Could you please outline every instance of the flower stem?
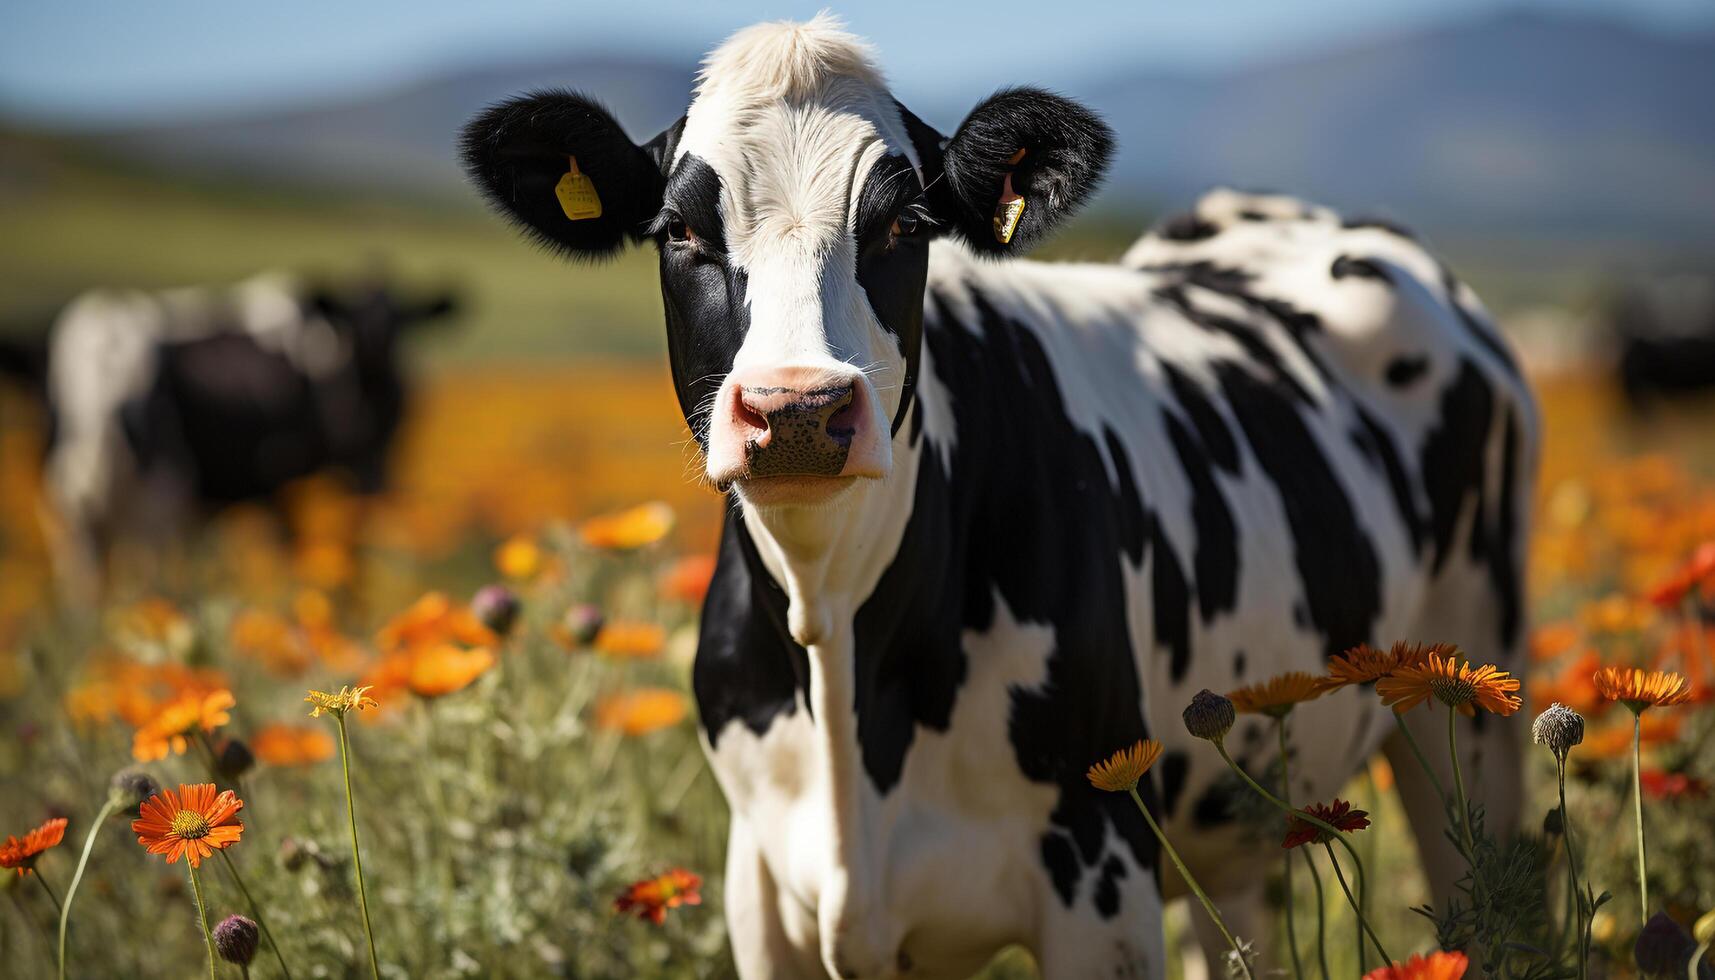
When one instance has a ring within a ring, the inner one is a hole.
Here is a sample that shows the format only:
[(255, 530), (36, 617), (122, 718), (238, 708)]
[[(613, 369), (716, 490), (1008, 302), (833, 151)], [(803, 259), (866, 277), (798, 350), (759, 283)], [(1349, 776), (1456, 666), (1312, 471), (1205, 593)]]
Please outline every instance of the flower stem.
[(105, 821), (119, 805), (119, 800), (111, 794), (101, 808), (90, 828), (64, 903), (61, 908), (58, 935), (58, 977), (62, 980), (66, 977), (66, 939), (68, 930), (69, 914), (96, 838)]
[(1330, 844), (1324, 841), (1324, 847), (1328, 855), (1336, 877), (1349, 903), (1353, 909), (1363, 927), (1368, 933), (1383, 962), (1390, 964), (1394, 962), (1383, 946), (1372, 928), (1359, 910), (1359, 905), (1347, 884)]
[(1231, 933), (1214, 905), (1204, 892), (1149, 812), (1134, 785), (1129, 792), (1150, 828), (1184, 880), (1228, 943), (1247, 980), (1253, 977), (1249, 964), (1240, 945)]
[(1633, 764), (1633, 791), (1640, 900), (1640, 919), (1647, 925), (1649, 918), (1646, 867), (1645, 834), (1641, 794), (1641, 711), (1634, 711)]
[(1448, 743), (1455, 784), (1455, 802), (1460, 829), (1468, 859), (1472, 864), (1474, 874), (1476, 859), (1473, 836), (1470, 828), (1468, 808), (1457, 745), (1456, 732), (1457, 709), (1449, 704), (1448, 709)]
[(339, 733), (342, 765), (357, 888), (364, 925), (373, 977), (379, 980), (379, 970), (364, 881), (352, 790), (350, 756), (344, 712), (335, 712)]
[[(1294, 977), (1302, 980), (1303, 973), (1294, 920), (1295, 895), (1292, 884), (1292, 854), (1289, 849), (1285, 854), (1284, 870), (1285, 894), (1285, 924)], [(1289, 754), (1284, 717), (1275, 718), (1282, 772), (1282, 786), (1283, 798), (1290, 806), (1290, 779)]]
[(1587, 970), (1583, 923), (1583, 898), (1580, 890), (1578, 866), (1571, 838), (1571, 832), (1565, 794), (1565, 760), (1563, 756), (1558, 759), (1558, 784), (1561, 831), (1568, 861), (1569, 883), (1574, 905), (1574, 935), (1576, 951), (1578, 958), (1578, 980), (1585, 980)]
[(33, 870), (30, 876), (35, 878), (43, 889), (47, 894), (57, 914), (58, 913), (63, 913), (63, 908), (57, 896), (47, 882), (39, 870)]
[[(1315, 888), (1317, 909), (1317, 954), (1323, 980), (1330, 980), (1331, 976), (1326, 956), (1325, 941), (1325, 905), (1322, 881), (1316, 867), (1310, 850), (1302, 850), (1303, 855)], [(1362, 924), (1358, 925), (1360, 944), (1362, 941)]]
[(1393, 715), (1397, 726), (1405, 738), (1407, 743), (1423, 770), (1429, 778), (1444, 806), (1446, 802), (1447, 795), (1434, 769), (1430, 764), (1400, 712), (1394, 711)]
[(209, 973), (211, 980), (217, 980), (216, 969), (216, 954), (213, 939), (208, 925), (206, 908), (195, 866), (189, 864), (187, 858), (187, 867), (192, 884), (198, 915), (198, 920), (204, 936), (207, 950)]
[(290, 980), (291, 974), (278, 944), (267, 924), (259, 905), (252, 896), (234, 864), (223, 849), (218, 852), (249, 907), (252, 914), (273, 951), (286, 980)]

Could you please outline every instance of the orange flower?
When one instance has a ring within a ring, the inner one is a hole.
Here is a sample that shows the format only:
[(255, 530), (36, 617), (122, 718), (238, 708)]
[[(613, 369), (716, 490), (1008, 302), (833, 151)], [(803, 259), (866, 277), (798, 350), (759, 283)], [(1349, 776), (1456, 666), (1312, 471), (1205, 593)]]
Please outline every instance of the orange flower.
[(188, 746), (187, 737), (200, 728), (204, 732), (211, 732), (229, 722), (231, 718), (229, 710), (237, 704), (230, 691), (223, 689), (203, 695), (187, 693), (163, 706), (156, 716), (137, 730), (133, 740), (133, 757), (142, 762), (163, 759), (169, 754), (183, 754)]
[(660, 541), (671, 531), (676, 518), (671, 507), (663, 502), (653, 502), (617, 512), (590, 518), (581, 525), (579, 532), (582, 539), (588, 546), (608, 550), (634, 550)]
[(1352, 685), (1373, 682), (1387, 676), (1400, 667), (1422, 665), (1431, 652), (1450, 656), (1455, 648), (1446, 644), (1427, 645), (1402, 642), (1395, 642), (1386, 653), (1365, 645), (1361, 645), (1331, 658), (1328, 663), (1328, 675), (1323, 682), (1323, 688), (1334, 690)]
[(1530, 635), (1530, 659), (1535, 662), (1542, 662), (1554, 660), (1573, 649), (1580, 639), (1582, 632), (1577, 624), (1567, 621), (1541, 626)]
[(1709, 786), (1705, 781), (1682, 772), (1672, 772), (1656, 769), (1645, 769), (1639, 775), (1640, 785), (1645, 795), (1658, 800), (1675, 799), (1688, 796), (1698, 798), (1708, 795)]
[[(1601, 759), (1617, 759), (1630, 756), (1634, 726), (1627, 723), (1606, 726), (1588, 735), (1580, 747), (1577, 757), (1589, 761)], [(1641, 727), (1639, 733), (1641, 747), (1647, 749), (1673, 743), (1679, 739), (1682, 727), (1682, 719), (1678, 714), (1646, 713), (1641, 716)]]
[(335, 754), (335, 742), (331, 736), (321, 727), (284, 725), (276, 723), (264, 727), (256, 732), (249, 742), (251, 750), (258, 759), (271, 766), (282, 767), (308, 766), (330, 758)]
[(1586, 715), (1594, 715), (1607, 709), (1608, 703), (1602, 700), (1592, 681), (1592, 675), (1600, 666), (1600, 656), (1593, 651), (1587, 651), (1572, 662), (1556, 677), (1548, 679), (1533, 678), (1532, 693), (1534, 703), (1541, 709), (1557, 702)]
[(597, 634), (593, 644), (597, 650), (610, 656), (644, 659), (657, 656), (662, 652), (666, 639), (666, 630), (658, 624), (640, 622), (617, 621), (604, 624)]
[(620, 914), (633, 914), (656, 925), (663, 924), (668, 909), (701, 904), (700, 890), (701, 880), (699, 876), (681, 868), (674, 868), (657, 877), (636, 882), (629, 886), (614, 902), (615, 911)]
[(706, 595), (716, 567), (716, 556), (712, 554), (685, 556), (673, 564), (661, 578), (660, 587), (662, 596), (695, 606), (702, 603)]
[(413, 693), (426, 698), (440, 697), (463, 689), (491, 668), (495, 662), (494, 654), (487, 648), (464, 649), (450, 644), (442, 644), (417, 651), (411, 658), (407, 683)]
[(1620, 701), (1636, 714), (1650, 707), (1678, 705), (1690, 700), (1691, 692), (1683, 676), (1673, 672), (1645, 671), (1636, 668), (1608, 666), (1598, 670), (1593, 676), (1594, 685), (1601, 696), (1611, 701)]
[(36, 861), (40, 854), (62, 842), (68, 820), (64, 818), (53, 818), (26, 833), (22, 839), (9, 835), (0, 847), (0, 868), (15, 869), (19, 877), (32, 873)]
[(271, 672), (286, 676), (299, 675), (311, 665), (311, 654), (298, 640), (291, 623), (283, 617), (271, 612), (247, 608), (234, 617), (229, 630), (230, 641), (235, 651), (259, 661)]
[(1381, 967), (1366, 974), (1362, 980), (1461, 980), (1468, 967), (1468, 957), (1462, 952), (1436, 951), (1427, 955), (1415, 954), (1407, 962)]
[(1319, 698), (1327, 689), (1323, 679), (1305, 672), (1293, 671), (1277, 675), (1263, 682), (1243, 687), (1226, 694), (1239, 713), (1263, 713), (1275, 718), (1284, 718), (1295, 705)]
[(140, 817), (130, 825), (140, 844), (151, 854), (165, 854), (167, 863), (173, 864), (183, 855), (194, 869), (215, 851), (224, 849), (239, 841), (244, 825), (234, 819), (244, 804), (231, 790), (217, 792), (213, 783), (191, 785), (181, 784), (176, 794), (172, 789), (165, 789), (141, 804)]
[[(1353, 832), (1367, 828), (1370, 824), (1367, 811), (1353, 808), (1347, 801), (1336, 799), (1329, 805), (1313, 803), (1303, 808), (1303, 812), (1315, 817), (1343, 832)], [(1334, 838), (1327, 830), (1296, 815), (1287, 815), (1288, 828), (1281, 847), (1290, 849), (1308, 843), (1326, 843)]]
[(496, 548), (493, 557), (494, 566), (504, 576), (515, 581), (521, 581), (533, 578), (542, 566), (542, 552), (534, 538), (526, 534), (518, 534), (509, 538)]
[(1613, 594), (1585, 605), (1580, 614), (1585, 626), (1592, 631), (1612, 634), (1633, 633), (1643, 630), (1653, 623), (1655, 617), (1653, 608), (1648, 604), (1620, 594)]
[(688, 712), (687, 700), (682, 693), (664, 688), (641, 688), (607, 696), (598, 701), (595, 712), (595, 725), (599, 728), (633, 736), (645, 734), (676, 725), (684, 719)]
[(1408, 711), (1432, 697), (1468, 716), (1474, 716), (1477, 706), (1506, 717), (1521, 708), (1522, 700), (1511, 693), (1520, 689), (1520, 682), (1506, 672), (1487, 664), (1474, 668), (1452, 656), (1430, 653), (1426, 664), (1400, 668), (1391, 676), (1377, 681), (1376, 691), (1386, 705), (1393, 707), (1397, 714)]
[(1676, 608), (1682, 603), (1686, 596), (1715, 574), (1715, 541), (1708, 541), (1699, 546), (1688, 561), (1677, 569), (1664, 581), (1648, 594), (1649, 601), (1659, 607)]
[(1094, 788), (1110, 792), (1127, 792), (1132, 791), (1163, 753), (1163, 743), (1153, 739), (1145, 739), (1137, 742), (1131, 747), (1117, 751), (1107, 759), (1091, 766), (1087, 772), (1087, 778)]
[(464, 606), (455, 606), (444, 593), (431, 592), (422, 596), (412, 605), (389, 621), (377, 635), (376, 641), (383, 653), (393, 653), (446, 643), (475, 647), (491, 647), (499, 644), (499, 637), (486, 627)]

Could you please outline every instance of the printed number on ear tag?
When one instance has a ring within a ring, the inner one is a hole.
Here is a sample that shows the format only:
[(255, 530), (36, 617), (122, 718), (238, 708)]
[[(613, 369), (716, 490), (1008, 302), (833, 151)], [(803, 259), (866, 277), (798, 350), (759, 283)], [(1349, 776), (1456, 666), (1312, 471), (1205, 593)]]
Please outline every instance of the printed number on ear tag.
[[(1002, 191), (993, 216), (993, 229), (996, 240), (1003, 244), (1009, 244), (1017, 229), (1026, 205), (1026, 200), (1014, 191), (1012, 184), (1012, 172), (1008, 171), (1004, 178)], [(1015, 166), (1024, 158), (1026, 150), (1021, 148), (1007, 160), (1008, 164)]]
[(569, 171), (561, 176), (555, 187), (555, 194), (567, 218), (574, 221), (597, 218), (602, 215), (602, 205), (592, 180), (579, 170), (576, 159), (573, 155), (569, 160)]

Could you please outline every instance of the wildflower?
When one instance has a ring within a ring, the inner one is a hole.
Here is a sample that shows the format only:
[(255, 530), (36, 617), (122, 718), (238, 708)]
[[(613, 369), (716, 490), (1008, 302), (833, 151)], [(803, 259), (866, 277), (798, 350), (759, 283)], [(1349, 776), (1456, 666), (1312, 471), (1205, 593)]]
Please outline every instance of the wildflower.
[[(1596, 760), (1613, 760), (1629, 754), (1633, 733), (1631, 724), (1605, 725), (1591, 733), (1582, 747), (1580, 756)], [(1656, 748), (1673, 743), (1679, 739), (1684, 722), (1678, 715), (1647, 712), (1637, 718), (1641, 721), (1639, 736), (1642, 747)]]
[(1674, 608), (1681, 605), (1684, 599), (1711, 577), (1715, 577), (1715, 540), (1701, 544), (1694, 552), (1691, 558), (1678, 568), (1665, 580), (1649, 593), (1648, 598), (1651, 603), (1661, 608)]
[(1678, 799), (1684, 797), (1700, 798), (1707, 795), (1710, 786), (1705, 781), (1682, 772), (1671, 772), (1657, 769), (1643, 771), (1640, 775), (1641, 788), (1646, 795), (1658, 800)]
[[(1347, 801), (1336, 799), (1330, 805), (1313, 803), (1303, 808), (1304, 812), (1343, 832), (1353, 832), (1367, 828), (1370, 824), (1367, 811), (1353, 808)], [(1282, 848), (1292, 848), (1308, 843), (1324, 844), (1332, 840), (1333, 836), (1328, 830), (1296, 816), (1289, 815), (1287, 832), (1282, 843)]]
[(618, 914), (634, 914), (639, 918), (657, 925), (663, 924), (668, 909), (701, 904), (700, 887), (702, 882), (699, 876), (681, 868), (674, 868), (656, 877), (633, 883), (615, 899), (614, 908)]
[(552, 632), (556, 640), (568, 649), (576, 650), (593, 642), (603, 629), (605, 620), (602, 611), (597, 607), (588, 603), (573, 605), (566, 610), (559, 623)]
[(159, 760), (170, 754), (183, 754), (188, 747), (188, 736), (196, 731), (211, 732), (232, 720), (228, 710), (237, 704), (230, 691), (222, 689), (205, 694), (187, 692), (164, 706), (133, 735), (133, 757), (140, 762)]
[(1400, 667), (1390, 676), (1377, 681), (1376, 690), (1386, 705), (1393, 707), (1396, 713), (1404, 713), (1432, 697), (1468, 716), (1474, 716), (1477, 706), (1505, 717), (1521, 708), (1522, 700), (1511, 693), (1520, 689), (1520, 682), (1507, 672), (1487, 664), (1474, 668), (1454, 657), (1431, 652), (1423, 665)]
[(311, 652), (300, 642), (290, 622), (278, 614), (260, 610), (248, 609), (239, 613), (233, 618), (229, 631), (229, 640), (236, 653), (258, 660), (272, 673), (287, 676), (297, 676), (311, 665)]
[(366, 694), (370, 687), (364, 686), (353, 688), (342, 686), (339, 692), (331, 694), (314, 690), (308, 691), (305, 701), (314, 705), (309, 717), (315, 718), (330, 713), (342, 717), (346, 712), (376, 706), (377, 702)]
[(1436, 951), (1427, 955), (1415, 954), (1405, 962), (1382, 967), (1365, 974), (1363, 980), (1462, 980), (1468, 967), (1468, 958), (1463, 952)]
[(335, 752), (334, 739), (320, 728), (272, 724), (257, 731), (251, 741), (251, 748), (257, 758), (268, 765), (278, 767), (293, 767), (310, 765), (331, 758)]
[(194, 628), (190, 620), (170, 601), (160, 598), (148, 598), (119, 609), (109, 616), (107, 625), (109, 634), (120, 647), (145, 659), (176, 657), (188, 651), (194, 642)]
[(606, 550), (633, 550), (661, 541), (672, 529), (675, 519), (673, 510), (666, 503), (655, 502), (588, 519), (579, 528), (580, 536), (587, 546)]
[(506, 578), (516, 581), (523, 581), (534, 577), (542, 565), (542, 551), (532, 536), (519, 534), (511, 537), (496, 548), (493, 558), (495, 568)]
[(662, 596), (693, 606), (699, 606), (705, 598), (716, 567), (716, 558), (712, 553), (682, 557), (661, 576), (660, 589)]
[(1095, 788), (1110, 792), (1125, 792), (1134, 790), (1143, 777), (1163, 753), (1163, 745), (1159, 740), (1145, 739), (1137, 742), (1129, 748), (1117, 751), (1106, 760), (1092, 765), (1087, 772), (1087, 778)]
[(594, 645), (597, 650), (611, 656), (643, 659), (658, 656), (665, 646), (666, 632), (660, 625), (640, 622), (617, 621), (605, 624), (595, 636)]
[(21, 877), (31, 873), (40, 854), (60, 844), (63, 839), (68, 820), (64, 818), (53, 818), (26, 833), (22, 839), (9, 835), (0, 847), (0, 868), (13, 869)]
[(1321, 678), (1304, 672), (1294, 671), (1275, 676), (1266, 681), (1237, 689), (1227, 695), (1239, 713), (1261, 713), (1277, 719), (1285, 717), (1295, 705), (1321, 697), (1326, 689)]
[(217, 792), (214, 783), (191, 785), (181, 784), (178, 790), (166, 789), (143, 803), (140, 818), (131, 825), (141, 845), (151, 854), (165, 854), (167, 863), (172, 865), (183, 855), (194, 868), (216, 851), (238, 842), (243, 832), (243, 824), (233, 819), (244, 804), (231, 790)]
[(1649, 627), (1655, 619), (1654, 609), (1648, 604), (1617, 593), (1586, 604), (1579, 613), (1585, 627), (1594, 632), (1612, 634), (1637, 633)]
[(448, 644), (442, 644), (419, 651), (411, 660), (407, 683), (413, 693), (426, 698), (440, 697), (463, 689), (491, 668), (495, 662), (494, 654), (486, 648), (464, 649)]
[(161, 788), (156, 780), (148, 773), (140, 769), (130, 768), (117, 772), (110, 782), (110, 793), (118, 799), (124, 810), (134, 816), (138, 814), (142, 803), (150, 797), (159, 793)]
[(1676, 977), (1686, 972), (1686, 965), (1695, 944), (1691, 935), (1681, 926), (1665, 913), (1657, 912), (1646, 921), (1634, 944), (1634, 960), (1642, 975), (1648, 977)]
[(595, 724), (599, 728), (633, 736), (646, 734), (675, 725), (684, 719), (688, 711), (685, 696), (676, 691), (662, 688), (642, 688), (608, 696), (599, 701), (595, 710)]
[(436, 644), (453, 643), (469, 647), (490, 647), (498, 644), (499, 637), (479, 621), (468, 608), (454, 605), (444, 593), (431, 592), (422, 596), (408, 608), (391, 619), (376, 636), (377, 645), (384, 654), (411, 651)]
[(1236, 720), (1235, 707), (1230, 699), (1204, 688), (1195, 696), (1181, 715), (1189, 733), (1198, 738), (1218, 742), (1230, 731)]
[(246, 969), (257, 953), (260, 941), (260, 934), (256, 922), (244, 916), (235, 914), (225, 918), (214, 930), (214, 939), (216, 950), (222, 959)]
[(1534, 742), (1547, 746), (1556, 757), (1563, 762), (1571, 748), (1582, 743), (1584, 736), (1584, 719), (1578, 712), (1556, 703), (1540, 714), (1532, 725), (1532, 738)]
[(1599, 669), (1593, 676), (1593, 682), (1600, 695), (1608, 700), (1621, 702), (1635, 714), (1643, 712), (1649, 707), (1678, 705), (1690, 700), (1691, 692), (1683, 676), (1673, 672), (1646, 671), (1635, 668), (1610, 666)]
[(1556, 659), (1573, 649), (1581, 637), (1581, 631), (1575, 623), (1561, 622), (1538, 627), (1531, 635), (1529, 641), (1530, 659), (1534, 662), (1544, 662)]
[(1358, 684), (1374, 682), (1405, 666), (1419, 666), (1426, 662), (1430, 653), (1451, 656), (1456, 648), (1446, 644), (1427, 645), (1403, 642), (1395, 642), (1386, 653), (1364, 644), (1330, 658), (1328, 665), (1328, 675), (1322, 684), (1330, 690)]
[(506, 586), (495, 584), (483, 587), (476, 592), (470, 603), (471, 611), (482, 624), (500, 637), (510, 633), (516, 621), (521, 608), (521, 603), (516, 593)]

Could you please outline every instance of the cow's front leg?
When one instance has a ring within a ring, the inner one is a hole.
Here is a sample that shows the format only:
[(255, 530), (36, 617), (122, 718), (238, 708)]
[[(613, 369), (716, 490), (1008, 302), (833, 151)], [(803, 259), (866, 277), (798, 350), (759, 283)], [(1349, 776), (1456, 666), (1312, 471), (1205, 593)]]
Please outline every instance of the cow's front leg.
[(734, 814), (729, 833), (724, 901), (732, 951), (739, 975), (747, 980), (758, 978), (817, 978), (825, 975), (820, 962), (815, 915), (778, 887), (759, 849), (747, 822)]

